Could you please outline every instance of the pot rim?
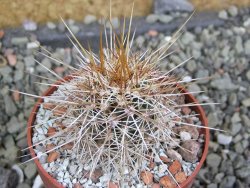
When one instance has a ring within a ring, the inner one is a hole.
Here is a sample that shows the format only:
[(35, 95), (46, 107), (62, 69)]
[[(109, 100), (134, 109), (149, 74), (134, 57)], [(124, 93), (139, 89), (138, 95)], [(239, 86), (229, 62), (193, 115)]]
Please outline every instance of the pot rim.
[[(210, 136), (208, 126), (208, 121), (203, 108), (199, 105), (190, 107), (191, 108), (199, 114), (199, 118), (205, 128), (201, 128), (199, 131), (203, 133), (205, 135), (204, 140), (205, 140), (202, 155), (198, 164), (195, 169), (192, 173), (184, 182), (180, 184), (180, 187), (184, 188), (191, 184), (200, 170), (206, 158), (208, 151)], [(32, 110), (28, 120), (27, 129), (27, 140), (30, 153), (32, 158), (36, 157), (36, 155), (34, 150), (32, 146), (32, 136), (33, 128), (32, 126), (36, 118), (36, 114), (38, 110), (41, 103), (43, 103), (43, 99), (39, 98), (37, 102), (35, 104)], [(53, 184), (53, 187), (63, 188), (63, 186), (44, 169), (38, 159), (36, 158), (34, 161), (38, 169), (39, 174), (43, 180), (45, 182), (47, 178), (47, 181)], [(47, 96), (53, 93), (53, 92), (57, 90), (57, 86), (51, 86), (44, 92), (42, 96)], [(189, 102), (193, 102), (198, 104), (198, 102), (196, 98), (191, 94), (185, 94), (185, 100)], [(188, 91), (182, 86), (178, 86), (181, 93), (188, 93)], [(65, 81), (69, 81), (73, 78), (70, 75), (63, 78)], [(57, 85), (61, 84), (64, 80), (59, 80), (54, 84)]]

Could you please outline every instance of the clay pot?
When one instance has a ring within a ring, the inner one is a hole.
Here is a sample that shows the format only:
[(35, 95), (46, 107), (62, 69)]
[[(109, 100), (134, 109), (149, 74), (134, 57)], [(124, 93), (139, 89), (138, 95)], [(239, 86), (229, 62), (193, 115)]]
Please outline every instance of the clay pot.
[[(204, 140), (205, 140), (204, 145), (204, 147), (201, 159), (200, 159), (199, 163), (192, 174), (179, 186), (182, 188), (189, 188), (191, 187), (194, 180), (198, 173), (206, 158), (208, 152), (209, 140), (209, 129), (199, 129), (201, 133), (205, 135)], [(28, 145), (31, 155), (32, 158), (36, 157), (35, 151), (33, 150), (32, 145), (32, 136), (33, 130), (32, 126), (34, 122), (36, 117), (36, 113), (39, 109), (39, 105), (44, 101), (40, 97), (33, 108), (28, 121), (28, 126), (27, 135)], [(43, 181), (46, 188), (63, 188), (63, 186), (55, 179), (46, 172), (46, 171), (41, 165), (38, 159), (34, 159), (34, 161), (37, 167), (38, 172)], [(198, 114), (199, 114), (199, 118), (202, 123), (205, 127), (208, 127), (208, 123), (207, 118), (202, 107), (200, 106), (192, 106), (194, 107), (189, 107), (193, 110)], [(187, 103), (198, 103), (198, 102), (193, 95), (189, 94), (185, 94), (185, 99)], [(53, 92), (57, 90), (57, 86), (52, 86), (42, 95), (44, 96), (48, 96), (52, 94)], [(181, 92), (183, 93), (187, 93), (187, 90), (181, 87), (179, 87)], [(64, 80), (69, 81), (72, 77), (68, 76), (64, 78)], [(58, 81), (54, 84), (57, 85), (63, 82), (62, 81)]]

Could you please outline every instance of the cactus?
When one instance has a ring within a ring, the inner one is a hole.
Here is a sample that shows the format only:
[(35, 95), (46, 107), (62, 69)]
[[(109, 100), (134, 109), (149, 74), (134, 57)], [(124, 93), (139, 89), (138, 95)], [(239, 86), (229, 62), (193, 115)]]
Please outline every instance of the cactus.
[[(189, 59), (170, 70), (163, 72), (158, 68), (159, 62), (172, 53), (167, 53), (171, 47), (178, 38), (182, 29), (186, 22), (183, 25), (166, 43), (156, 50), (152, 52), (134, 53), (132, 49), (133, 44), (134, 34), (131, 37), (131, 26), (132, 16), (131, 16), (128, 34), (123, 30), (120, 35), (116, 34), (111, 25), (110, 36), (107, 35), (106, 27), (104, 28), (106, 48), (103, 47), (102, 31), (100, 35), (100, 41), (99, 54), (93, 53), (90, 48), (84, 49), (65, 23), (71, 34), (70, 40), (79, 54), (79, 64), (75, 67), (68, 66), (72, 70), (69, 81), (64, 79), (51, 70), (50, 72), (62, 81), (59, 85), (53, 84), (50, 85), (58, 87), (57, 91), (50, 96), (43, 96), (44, 102), (41, 104), (43, 108), (52, 110), (52, 123), (64, 125), (50, 130), (47, 138), (38, 142), (34, 143), (34, 147), (38, 145), (60, 137), (64, 142), (44, 153), (48, 153), (64, 147), (70, 144), (73, 152), (81, 162), (90, 166), (90, 174), (100, 167), (109, 177), (114, 177), (122, 182), (126, 179), (133, 177), (140, 181), (140, 174), (147, 164), (154, 155), (157, 155), (157, 151), (172, 147), (174, 145), (180, 147), (176, 139), (176, 134), (173, 130), (176, 124), (181, 125), (199, 126), (185, 122), (186, 116), (180, 113), (182, 107), (195, 104), (184, 104), (185, 93), (181, 92), (179, 84), (186, 84), (182, 80), (173, 73), (176, 68), (186, 63)], [(65, 65), (64, 63), (45, 54), (49, 58)], [(38, 97), (38, 96), (27, 94), (31, 96)]]

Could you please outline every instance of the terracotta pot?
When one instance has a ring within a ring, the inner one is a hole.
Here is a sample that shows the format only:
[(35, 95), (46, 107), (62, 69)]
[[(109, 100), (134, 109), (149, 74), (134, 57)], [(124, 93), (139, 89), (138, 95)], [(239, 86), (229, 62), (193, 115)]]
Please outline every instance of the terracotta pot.
[[(189, 188), (191, 187), (194, 180), (205, 160), (207, 155), (209, 143), (209, 129), (200, 129), (200, 133), (204, 133), (205, 137), (204, 147), (201, 159), (200, 159), (199, 163), (192, 174), (180, 185), (180, 187), (185, 188)], [(39, 106), (43, 101), (44, 100), (40, 98), (36, 103), (32, 110), (31, 114), (28, 121), (27, 137), (28, 143), (29, 148), (31, 155), (32, 158), (36, 157), (35, 151), (33, 150), (32, 145), (32, 136), (33, 130), (32, 126), (35, 120), (37, 111), (38, 111), (39, 107)], [(41, 165), (38, 159), (34, 159), (34, 161), (37, 167), (38, 171), (39, 174), (43, 181), (46, 188), (63, 188), (63, 186), (55, 179), (46, 172), (46, 171)], [(202, 123), (205, 127), (208, 127), (208, 122), (206, 116), (202, 107), (200, 106), (194, 106), (190, 108), (195, 111), (198, 115), (199, 113), (199, 118)], [(186, 102), (198, 103), (194, 96), (190, 94), (186, 94), (185, 97)], [(53, 92), (57, 90), (57, 86), (52, 86), (41, 96), (48, 96), (52, 94)], [(186, 89), (180, 87), (180, 91), (183, 93), (187, 93)], [(64, 78), (67, 81), (71, 79), (71, 78), (72, 77), (68, 76)], [(62, 81), (58, 81), (54, 84), (57, 85), (63, 82)]]

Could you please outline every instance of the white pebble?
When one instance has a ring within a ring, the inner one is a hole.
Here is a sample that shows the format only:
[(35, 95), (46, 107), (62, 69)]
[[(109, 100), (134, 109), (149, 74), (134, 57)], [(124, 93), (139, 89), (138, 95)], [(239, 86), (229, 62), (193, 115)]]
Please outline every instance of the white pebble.
[(181, 140), (186, 141), (186, 140), (190, 140), (191, 138), (191, 137), (190, 133), (183, 131), (182, 132), (181, 130), (180, 135)]

